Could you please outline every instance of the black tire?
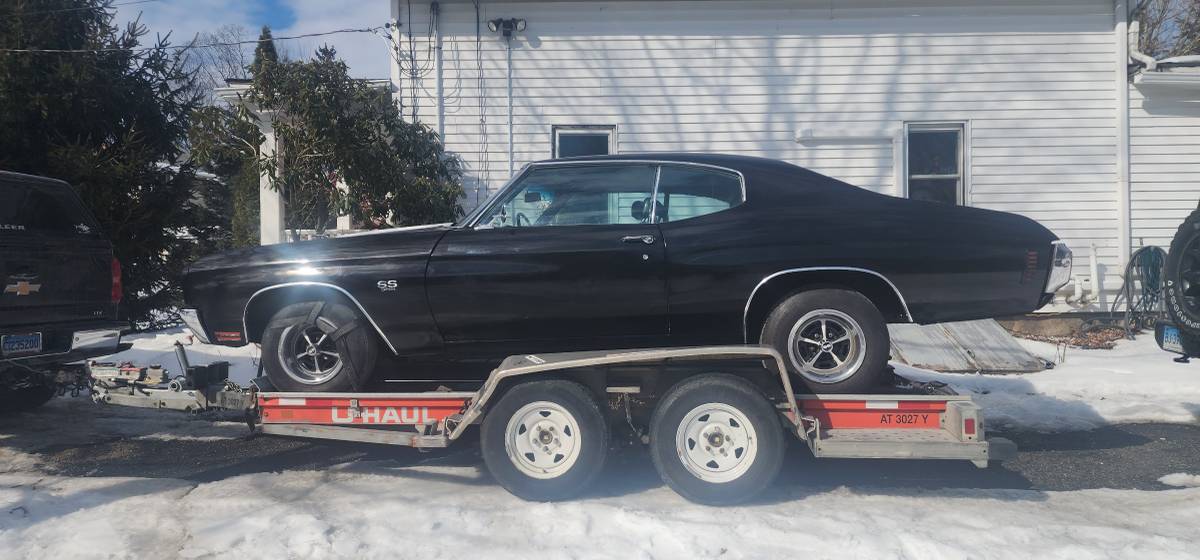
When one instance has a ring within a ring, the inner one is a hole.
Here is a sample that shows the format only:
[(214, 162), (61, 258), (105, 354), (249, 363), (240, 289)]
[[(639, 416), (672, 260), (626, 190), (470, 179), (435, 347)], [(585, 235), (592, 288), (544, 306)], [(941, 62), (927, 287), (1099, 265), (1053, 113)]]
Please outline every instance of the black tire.
[[(777, 412), (764, 395), (744, 379), (724, 374), (707, 374), (685, 380), (671, 389), (658, 404), (652, 416), (650, 428), (650, 451), (653, 462), (663, 481), (681, 496), (693, 502), (710, 505), (730, 505), (754, 499), (774, 481), (781, 467), (785, 449), (784, 434)], [(715, 421), (715, 417), (704, 414), (714, 404), (730, 407), (745, 420), (750, 429), (743, 428), (740, 422)], [(741, 429), (740, 436), (706, 432), (711, 437), (721, 437), (720, 442), (690, 437), (686, 428), (703, 425), (702, 430), (719, 429), (728, 424), (730, 434)], [(726, 468), (714, 462), (703, 464), (704, 454), (734, 465), (723, 472), (710, 469)], [(752, 454), (746, 442), (751, 442), (755, 445)], [(748, 459), (751, 463), (744, 465), (740, 462)], [(715, 449), (700, 446), (716, 445)], [(738, 454), (739, 443), (744, 451)]]
[(1174, 236), (1164, 265), (1164, 277), (1165, 303), (1171, 318), (1180, 329), (1193, 336), (1200, 336), (1200, 210), (1195, 210), (1187, 217)]
[[(813, 393), (869, 393), (886, 384), (888, 377), (887, 363), (890, 352), (890, 339), (885, 320), (874, 304), (866, 297), (858, 292), (836, 289), (815, 289), (795, 293), (779, 303), (765, 321), (760, 338), (760, 343), (772, 346), (783, 356), (792, 374), (801, 379), (807, 390)], [(851, 337), (824, 347), (824, 341), (841, 337), (842, 331)], [(820, 338), (819, 330), (821, 320), (826, 322), (827, 338)], [(857, 330), (862, 337), (850, 335), (850, 330)], [(806, 370), (804, 365), (810, 357), (813, 361)], [(839, 355), (844, 361), (837, 361)]]
[[(605, 462), (609, 443), (609, 427), (596, 399), (580, 384), (562, 380), (547, 380), (521, 383), (511, 388), (486, 414), (480, 432), (482, 454), (489, 472), (509, 492), (525, 500), (542, 502), (568, 499), (584, 491), (601, 471)], [(537, 417), (545, 405), (536, 403), (550, 403), (569, 413), (579, 431), (571, 433), (570, 449), (565, 445), (567, 438), (559, 439), (552, 434), (560, 435), (567, 431), (562, 428), (549, 432), (556, 425), (542, 426), (540, 422), (530, 425), (529, 416)], [(540, 435), (549, 435), (553, 441), (545, 441), (557, 447), (535, 457), (529, 450), (524, 457), (519, 457), (520, 449), (509, 449), (522, 444), (515, 440), (526, 435), (532, 440)], [(537, 469), (539, 464), (546, 465), (545, 478), (535, 478), (526, 471)], [(509, 428), (510, 422), (513, 426), (511, 446)], [(565, 450), (566, 455), (556, 453)]]
[(45, 384), (12, 389), (6, 388), (0, 389), (0, 414), (18, 413), (31, 411), (41, 407), (51, 400), (58, 393), (53, 385)]
[[(350, 307), (341, 303), (328, 301), (294, 303), (279, 310), (268, 323), (262, 338), (262, 360), (266, 375), (279, 391), (338, 392), (358, 390), (367, 386), (373, 373), (378, 355), (379, 339), (369, 323)], [(310, 334), (309, 339), (319, 343), (319, 355), (300, 358), (296, 356), (307, 345), (303, 338), (303, 334)], [(322, 342), (321, 336), (328, 337)]]

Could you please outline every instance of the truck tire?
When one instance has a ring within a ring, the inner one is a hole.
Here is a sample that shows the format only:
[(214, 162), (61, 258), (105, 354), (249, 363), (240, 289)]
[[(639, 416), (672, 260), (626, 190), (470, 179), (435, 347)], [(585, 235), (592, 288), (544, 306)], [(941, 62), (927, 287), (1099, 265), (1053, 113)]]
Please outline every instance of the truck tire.
[(780, 470), (784, 453), (783, 431), (777, 412), (764, 395), (744, 379), (724, 374), (707, 374), (684, 381), (669, 390), (656, 407), (650, 425), (650, 453), (656, 469), (666, 484), (686, 499), (707, 505), (728, 505), (747, 501), (758, 495), (772, 483)]
[(548, 380), (522, 383), (513, 387), (487, 412), (482, 425), (480, 438), (483, 457), (490, 473), (509, 492), (525, 500), (542, 502), (568, 499), (581, 493), (603, 469), (609, 442), (609, 427), (595, 398), (580, 384), (562, 380)]
[(867, 297), (857, 292), (837, 289), (815, 289), (795, 293), (778, 304), (768, 317), (761, 332), (760, 342), (771, 346), (780, 352), (792, 373), (801, 379), (811, 393), (868, 393), (884, 384), (888, 372), (886, 367), (890, 349), (890, 339), (884, 317)]
[(32, 411), (44, 405), (56, 395), (56, 387), (48, 384), (43, 384), (14, 389), (8, 388), (0, 388), (0, 414), (8, 414)]
[(1164, 280), (1165, 304), (1172, 319), (1180, 329), (1193, 336), (1200, 336), (1200, 209), (1190, 214), (1176, 232), (1167, 255), (1164, 268)]
[(337, 392), (358, 390), (366, 387), (373, 372), (378, 354), (378, 338), (369, 325), (355, 310), (341, 303), (330, 301), (294, 303), (279, 310), (268, 323), (262, 338), (262, 362), (267, 376), (278, 391)]

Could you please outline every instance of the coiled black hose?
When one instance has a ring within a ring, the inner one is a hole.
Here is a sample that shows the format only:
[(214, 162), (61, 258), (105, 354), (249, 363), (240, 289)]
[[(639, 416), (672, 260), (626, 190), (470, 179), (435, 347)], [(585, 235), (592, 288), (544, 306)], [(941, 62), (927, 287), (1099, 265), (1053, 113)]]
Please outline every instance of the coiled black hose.
[[(1158, 246), (1145, 246), (1134, 252), (1126, 266), (1123, 277), (1123, 285), (1114, 300), (1109, 313), (1114, 314), (1123, 299), (1126, 303), (1123, 325), (1127, 339), (1132, 339), (1134, 333), (1144, 328), (1153, 328), (1154, 322), (1162, 313), (1163, 280), (1166, 252)], [(1135, 282), (1140, 285), (1135, 298)]]

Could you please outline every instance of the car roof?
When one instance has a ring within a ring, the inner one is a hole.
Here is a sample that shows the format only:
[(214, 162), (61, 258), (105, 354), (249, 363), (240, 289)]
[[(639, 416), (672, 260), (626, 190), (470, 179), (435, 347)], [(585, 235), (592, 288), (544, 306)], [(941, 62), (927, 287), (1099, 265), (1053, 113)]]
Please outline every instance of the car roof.
[(640, 153), (625, 153), (605, 155), (562, 158), (538, 161), (534, 165), (561, 163), (587, 162), (624, 161), (657, 161), (702, 164), (723, 167), (745, 173), (764, 168), (778, 169), (784, 167), (799, 169), (795, 166), (782, 161), (759, 157), (739, 155), (714, 153), (670, 152), (642, 152)]

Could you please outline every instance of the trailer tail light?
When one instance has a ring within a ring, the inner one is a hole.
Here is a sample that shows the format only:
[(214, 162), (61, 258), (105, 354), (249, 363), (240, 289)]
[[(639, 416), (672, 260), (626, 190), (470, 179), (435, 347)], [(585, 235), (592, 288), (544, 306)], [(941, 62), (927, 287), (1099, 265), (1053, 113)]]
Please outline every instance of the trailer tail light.
[(114, 257), (111, 261), (111, 302), (114, 304), (119, 304), (123, 298), (122, 269), (120, 262)]
[(963, 426), (963, 431), (965, 435), (970, 436), (976, 436), (976, 420), (973, 418), (965, 418)]

